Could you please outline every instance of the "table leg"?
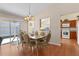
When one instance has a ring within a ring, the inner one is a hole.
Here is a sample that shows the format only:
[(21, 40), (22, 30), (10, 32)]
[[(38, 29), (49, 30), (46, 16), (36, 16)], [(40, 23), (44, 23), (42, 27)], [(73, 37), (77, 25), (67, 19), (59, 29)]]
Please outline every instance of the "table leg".
[(38, 41), (36, 39), (36, 51), (38, 57)]

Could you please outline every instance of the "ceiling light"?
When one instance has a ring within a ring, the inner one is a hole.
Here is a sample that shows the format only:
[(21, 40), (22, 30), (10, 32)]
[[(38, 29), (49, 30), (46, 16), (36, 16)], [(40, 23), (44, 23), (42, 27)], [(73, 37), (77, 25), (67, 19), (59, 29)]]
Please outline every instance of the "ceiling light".
[(24, 17), (24, 20), (27, 21), (34, 20), (35, 18), (36, 17), (32, 16), (30, 11), (31, 5), (29, 3), (29, 15)]

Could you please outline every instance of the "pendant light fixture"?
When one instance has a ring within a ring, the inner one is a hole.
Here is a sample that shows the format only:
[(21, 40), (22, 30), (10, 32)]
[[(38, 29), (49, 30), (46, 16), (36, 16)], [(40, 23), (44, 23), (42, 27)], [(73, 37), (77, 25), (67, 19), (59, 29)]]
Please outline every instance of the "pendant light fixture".
[(34, 20), (35, 17), (31, 15), (31, 9), (30, 11), (31, 8), (31, 4), (29, 4), (29, 15), (24, 17), (24, 20), (27, 21)]
[(29, 15), (24, 17), (24, 21), (27, 22), (27, 35), (28, 33), (28, 22), (34, 20), (35, 18), (35, 17), (31, 15), (31, 9), (30, 11), (31, 7), (31, 4), (29, 4)]

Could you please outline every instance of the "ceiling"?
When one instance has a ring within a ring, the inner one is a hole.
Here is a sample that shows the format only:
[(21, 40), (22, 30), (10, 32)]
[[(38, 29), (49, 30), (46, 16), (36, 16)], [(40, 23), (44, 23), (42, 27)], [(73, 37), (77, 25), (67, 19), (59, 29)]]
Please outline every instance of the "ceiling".
[[(31, 12), (30, 10), (31, 14), (32, 15), (36, 16), (37, 14), (41, 13), (46, 10), (47, 10), (47, 8), (51, 7), (49, 8), (53, 10), (50, 12), (56, 12), (61, 15), (66, 15), (64, 14), (72, 13), (79, 12), (79, 7), (78, 9), (79, 5), (78, 3), (72, 3), (74, 4), (70, 3), (32, 3), (30, 4), (31, 6)], [(28, 14), (29, 11), (29, 3), (0, 3), (0, 17), (1, 19), (6, 19), (6, 16), (7, 17), (11, 19), (13, 16), (13, 18), (17, 18), (21, 19), (22, 18), (23, 20), (23, 17), (28, 15), (29, 13)], [(4, 18), (4, 17), (5, 17), (5, 18)]]
[[(30, 14), (28, 13), (29, 11), (29, 4), (27, 3), (0, 3), (0, 15), (3, 16), (3, 15), (6, 16), (14, 16), (23, 17)], [(39, 12), (50, 6), (52, 4), (47, 4), (37, 3), (39, 4), (35, 3), (34, 4), (32, 3), (30, 4), (31, 6), (30, 10), (31, 14), (31, 15), (35, 15), (39, 13), (41, 13)]]

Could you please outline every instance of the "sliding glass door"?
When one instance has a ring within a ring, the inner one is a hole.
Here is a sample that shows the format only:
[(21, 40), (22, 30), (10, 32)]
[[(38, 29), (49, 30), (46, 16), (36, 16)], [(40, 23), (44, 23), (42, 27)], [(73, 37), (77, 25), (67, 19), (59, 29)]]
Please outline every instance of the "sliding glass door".
[(0, 23), (0, 44), (2, 45), (3, 44), (14, 43), (18, 43), (20, 41), (19, 34), (20, 27), (20, 23), (15, 21), (5, 21), (1, 20)]
[(0, 36), (1, 40), (0, 38), (0, 44), (4, 44), (8, 42), (9, 42), (10, 34), (9, 22), (5, 21), (2, 21), (1, 19), (0, 24)]
[(20, 34), (19, 36), (20, 32), (20, 23), (15, 21), (13, 21), (15, 22), (11, 21), (9, 27), (10, 25), (10, 34), (11, 38), (10, 39), (10, 43), (18, 44), (20, 41), (20, 36), (19, 38)]

